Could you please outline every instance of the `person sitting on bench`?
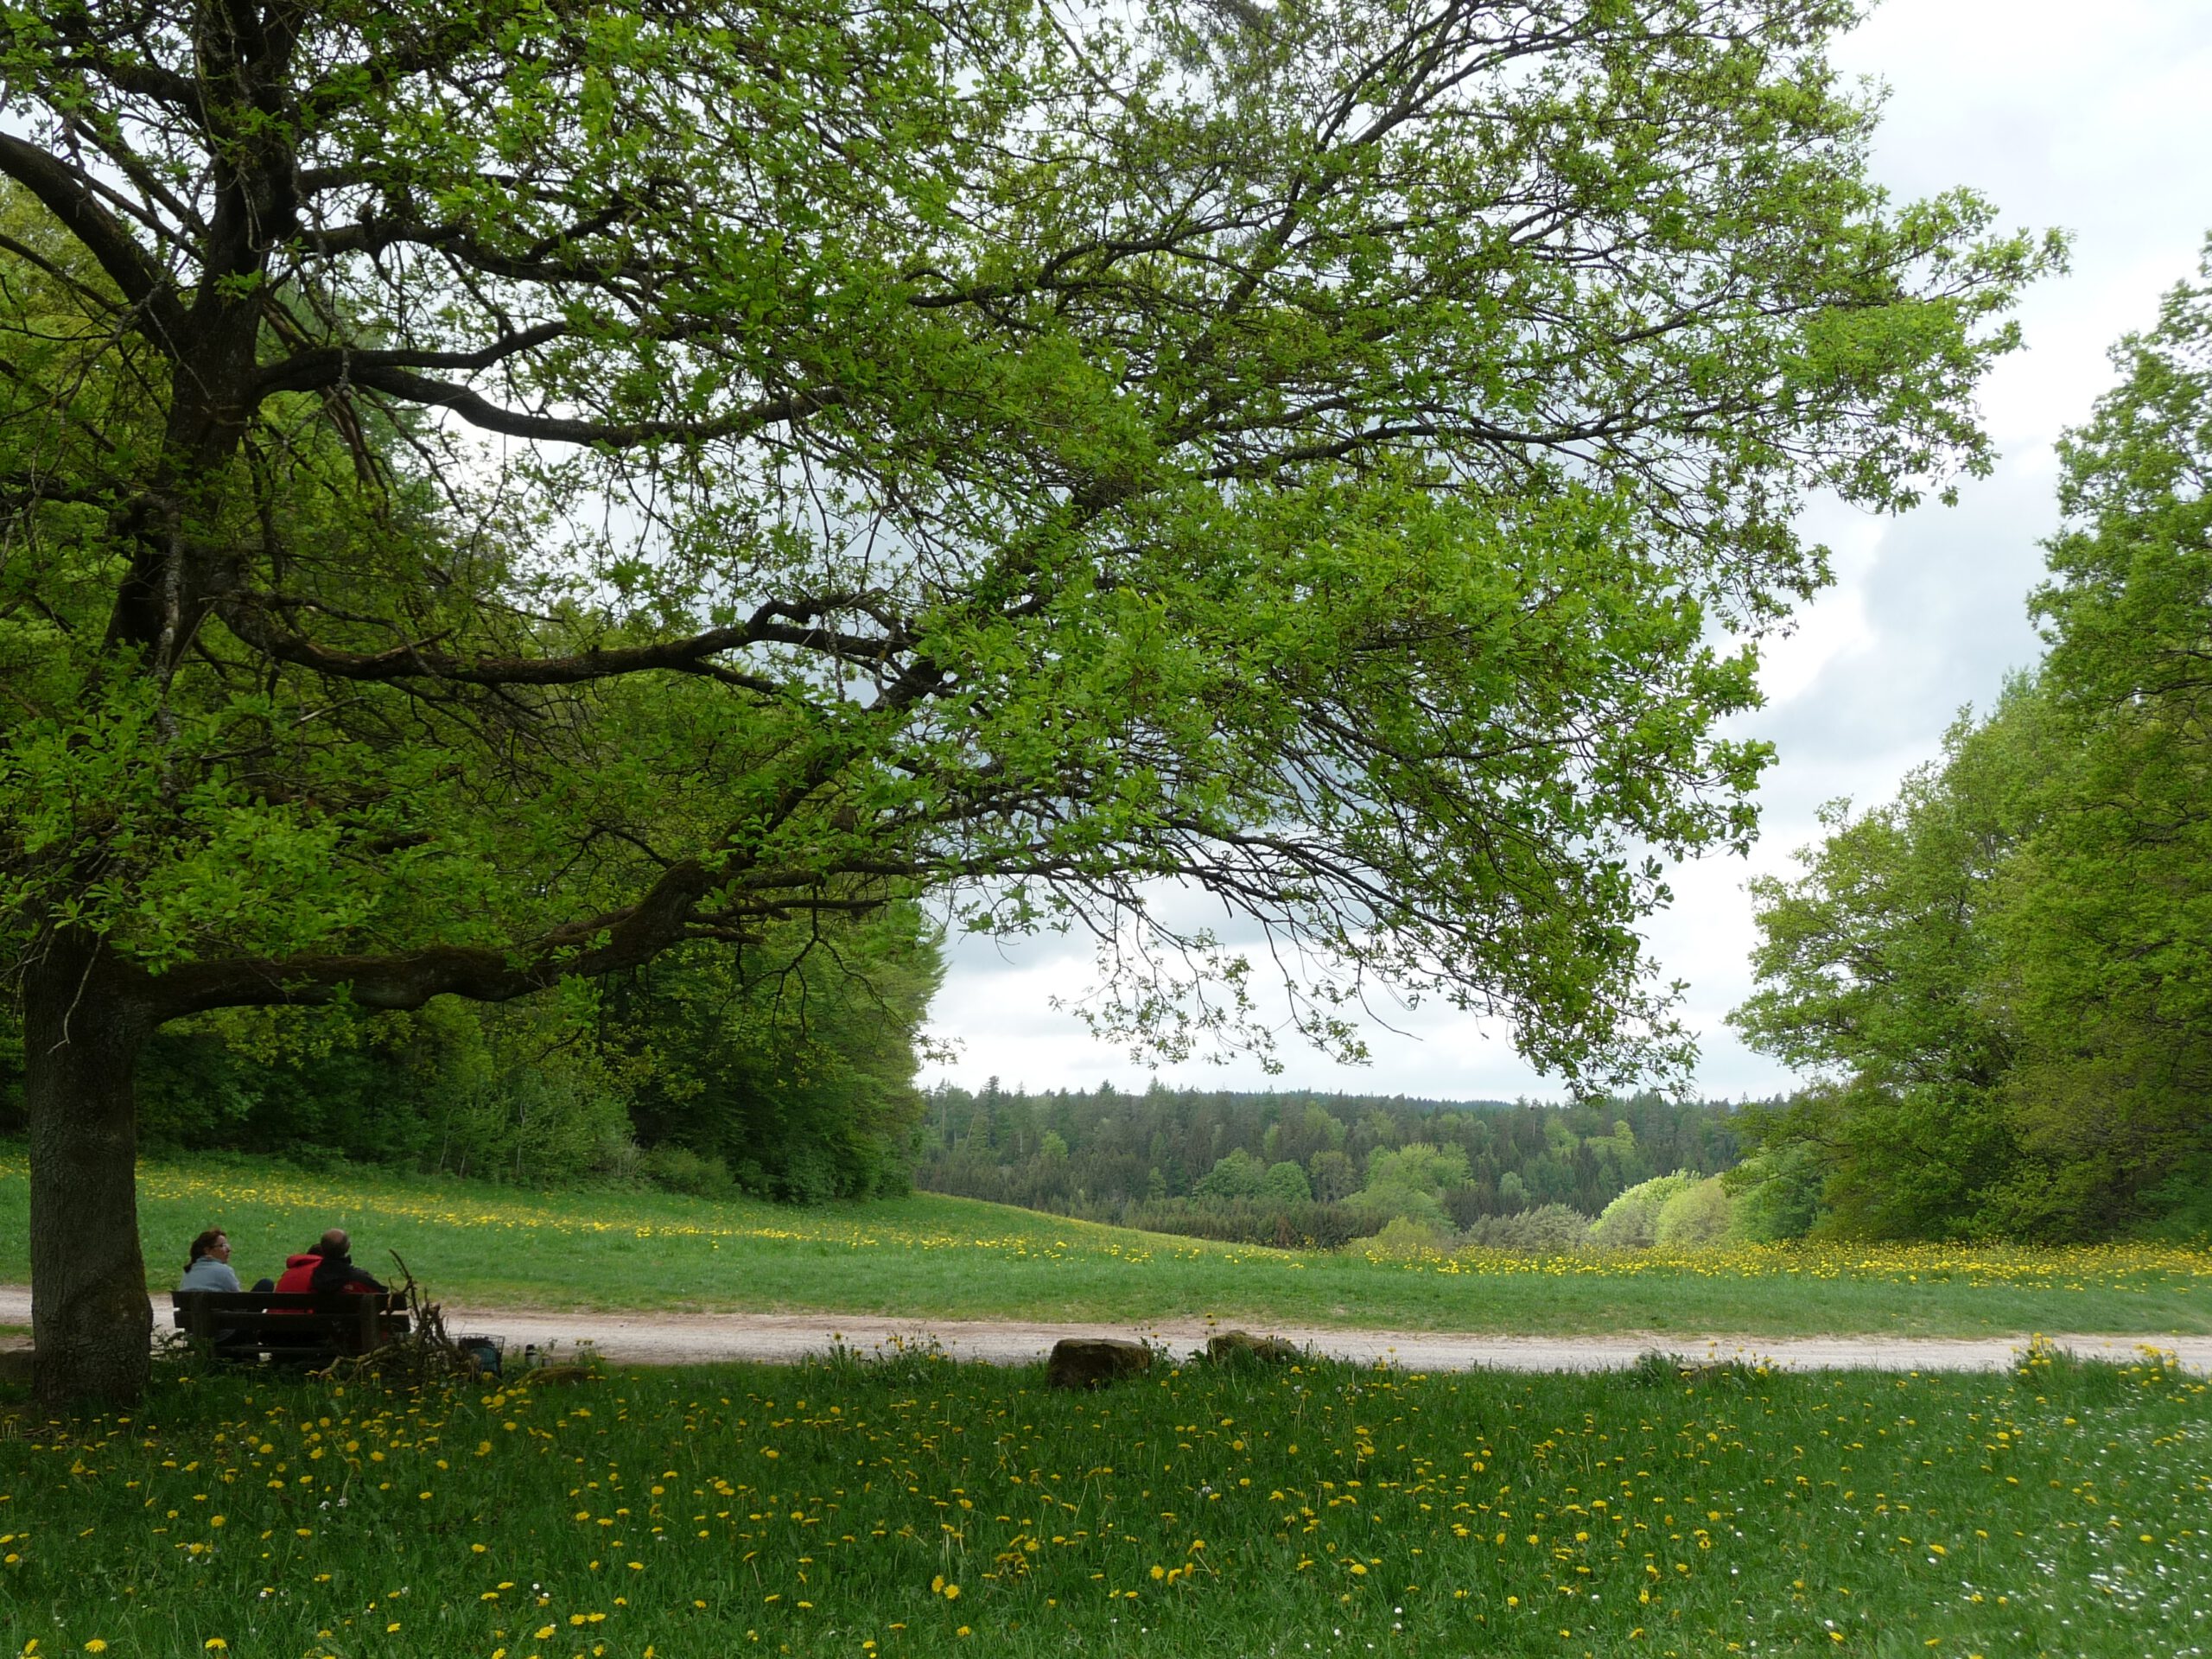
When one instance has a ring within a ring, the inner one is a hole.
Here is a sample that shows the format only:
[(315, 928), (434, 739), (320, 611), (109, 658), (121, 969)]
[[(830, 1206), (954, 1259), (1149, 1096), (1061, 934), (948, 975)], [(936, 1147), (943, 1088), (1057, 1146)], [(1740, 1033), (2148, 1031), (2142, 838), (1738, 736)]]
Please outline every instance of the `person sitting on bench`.
[(323, 1235), (318, 1248), (321, 1261), (310, 1274), (309, 1289), (320, 1293), (346, 1291), (365, 1294), (384, 1294), (387, 1287), (365, 1271), (353, 1266), (350, 1259), (350, 1240), (345, 1230), (333, 1228)]
[[(226, 1235), (219, 1229), (208, 1229), (193, 1241), (189, 1262), (178, 1287), (179, 1292), (239, 1293), (241, 1287), (234, 1269), (230, 1264), (232, 1247)], [(226, 1326), (214, 1333), (218, 1344), (231, 1340), (235, 1333)], [(272, 1290), (272, 1281), (264, 1277), (252, 1287), (257, 1294)]]
[(275, 1281), (273, 1287), (277, 1292), (287, 1294), (305, 1294), (310, 1291), (312, 1274), (321, 1264), (321, 1246), (320, 1243), (308, 1250), (288, 1255), (284, 1270)]
[(236, 1272), (229, 1264), (232, 1249), (226, 1236), (220, 1229), (208, 1229), (195, 1237), (191, 1245), (188, 1262), (177, 1287), (181, 1292), (202, 1291), (236, 1293), (241, 1288)]

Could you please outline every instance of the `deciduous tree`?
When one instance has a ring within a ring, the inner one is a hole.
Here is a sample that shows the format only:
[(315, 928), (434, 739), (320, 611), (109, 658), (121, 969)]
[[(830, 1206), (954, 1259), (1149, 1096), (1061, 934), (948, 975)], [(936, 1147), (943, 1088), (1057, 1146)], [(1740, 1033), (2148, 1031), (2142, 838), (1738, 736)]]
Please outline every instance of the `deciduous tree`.
[(1910, 774), (1897, 799), (1856, 816), (1840, 801), (1823, 810), (1827, 837), (1801, 855), (1804, 872), (1795, 880), (1761, 877), (1750, 884), (1761, 938), (1752, 954), (1758, 988), (1731, 1017), (1751, 1045), (1810, 1076), (1811, 1086), (1783, 1109), (1751, 1115), (1775, 1145), (1809, 1140), (1823, 1148), (1827, 1203), (1839, 1228), (1879, 1236), (1943, 1237), (1974, 1230), (1985, 1194), (2017, 1168), (2018, 1145), (1997, 1094), (2016, 1057), (2016, 1030), (2004, 1001), (1990, 995), (1998, 976), (1990, 916), (2000, 900), (1994, 881), (2032, 824), (2034, 808), (2024, 798), (2037, 744), (2030, 731), (2043, 707), (2030, 688), (2018, 684), (1993, 721), (1979, 728), (1963, 716), (1947, 734), (1948, 760)]
[(1972, 391), (2011, 334), (1997, 316), (2055, 250), (2000, 236), (1971, 194), (1896, 207), (1864, 175), (1873, 111), (1825, 65), (1844, 0), (1283, 0), (1281, 4), (662, 4), (659, 0), (56, 0), (0, 6), (1, 170), (46, 216), (11, 239), (0, 480), (10, 516), (0, 639), (9, 692), (0, 859), (27, 1038), (41, 1389), (129, 1398), (142, 1383), (148, 1310), (131, 1201), (131, 1066), (148, 1031), (223, 1006), (505, 998), (642, 963), (668, 947), (963, 881), (960, 921), (984, 931), (1089, 924), (1116, 954), (1098, 1019), (1171, 1050), (1238, 1025), (1243, 967), (1146, 906), (1149, 882), (1190, 883), (1275, 941), (1310, 1033), (1351, 1046), (1346, 1006), (1373, 980), (1506, 1016), (1533, 1059), (1593, 1076), (1675, 1048), (1635, 925), (1663, 896), (1658, 858), (1745, 840), (1759, 749), (1713, 736), (1754, 696), (1750, 650), (1716, 642), (1772, 622), (1826, 575), (1790, 522), (1808, 486), (1887, 508), (1986, 454)]
[(2063, 532), (2049, 544), (2051, 578), (2033, 601), (2050, 645), (2040, 683), (2052, 705), (2051, 741), (2039, 760), (2040, 824), (2008, 882), (1999, 923), (2008, 970), (2006, 992), (2024, 1033), (2024, 1055), (2006, 1092), (2039, 1178), (2006, 1198), (2015, 1225), (2088, 1236), (2168, 1215), (2185, 1231), (2212, 1227), (2205, 1182), (2212, 1169), (2212, 241), (2196, 278), (2166, 296), (2153, 328), (2123, 338), (2112, 353), (2120, 382), (2061, 446)]
[(1735, 1016), (1757, 1046), (1827, 1078), (1768, 1125), (1777, 1177), (1799, 1183), (1808, 1160), (1823, 1172), (1834, 1221), (1847, 1228), (1925, 1236), (1975, 1230), (2075, 1240), (2150, 1225), (2196, 1233), (2212, 1223), (2202, 1185), (2212, 1161), (2212, 251), (2198, 279), (2166, 296), (2155, 328), (2122, 339), (2113, 354), (2120, 382), (2060, 446), (2062, 531), (2048, 543), (2051, 579), (2032, 600), (2050, 648), (2037, 677), (2014, 684), (1986, 721), (1954, 728), (1946, 763), (1912, 776), (1897, 801), (1855, 819), (1839, 812), (1798, 883), (1760, 883), (1759, 990)]

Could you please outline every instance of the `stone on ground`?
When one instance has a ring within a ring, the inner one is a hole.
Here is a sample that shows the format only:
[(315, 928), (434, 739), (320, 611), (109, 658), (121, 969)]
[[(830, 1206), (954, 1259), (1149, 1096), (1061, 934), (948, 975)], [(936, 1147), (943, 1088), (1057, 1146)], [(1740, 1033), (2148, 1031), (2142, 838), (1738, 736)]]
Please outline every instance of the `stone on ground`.
[(1218, 1364), (1243, 1358), (1273, 1364), (1294, 1363), (1303, 1357), (1297, 1346), (1277, 1336), (1256, 1337), (1240, 1329), (1214, 1334), (1206, 1343), (1205, 1352), (1209, 1361)]
[(1050, 1387), (1071, 1389), (1098, 1389), (1124, 1377), (1140, 1374), (1148, 1370), (1152, 1361), (1151, 1349), (1141, 1343), (1113, 1338), (1065, 1338), (1056, 1343), (1048, 1358), (1047, 1382)]

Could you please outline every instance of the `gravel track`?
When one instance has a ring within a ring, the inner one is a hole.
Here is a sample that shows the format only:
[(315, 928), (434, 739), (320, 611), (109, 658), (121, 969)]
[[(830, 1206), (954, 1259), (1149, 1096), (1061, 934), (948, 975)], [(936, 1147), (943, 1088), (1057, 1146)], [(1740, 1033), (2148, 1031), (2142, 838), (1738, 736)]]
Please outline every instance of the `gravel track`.
[[(955, 1359), (1012, 1365), (1040, 1361), (1058, 1338), (1072, 1336), (1116, 1336), (1154, 1341), (1179, 1353), (1200, 1345), (1215, 1327), (1192, 1321), (1126, 1325), (947, 1319), (896, 1319), (870, 1315), (735, 1313), (700, 1314), (480, 1307), (448, 1302), (444, 1310), (448, 1331), (501, 1338), (511, 1353), (532, 1344), (558, 1355), (588, 1344), (610, 1363), (673, 1365), (735, 1361), (788, 1363), (842, 1344), (858, 1353), (934, 1340)], [(1702, 1360), (1748, 1357), (1791, 1370), (1993, 1370), (2005, 1368), (2028, 1335), (1967, 1340), (1871, 1335), (1772, 1338), (1631, 1331), (1604, 1336), (1496, 1335), (1254, 1325), (1254, 1335), (1274, 1334), (1333, 1358), (1427, 1372), (1490, 1368), (1535, 1372), (1594, 1370), (1626, 1366), (1653, 1349)], [(2193, 1371), (2212, 1374), (2212, 1337), (2056, 1335), (2050, 1339), (2084, 1357), (2133, 1360), (2144, 1345), (2172, 1351)], [(28, 1287), (0, 1286), (0, 1324), (29, 1325), (31, 1297)]]

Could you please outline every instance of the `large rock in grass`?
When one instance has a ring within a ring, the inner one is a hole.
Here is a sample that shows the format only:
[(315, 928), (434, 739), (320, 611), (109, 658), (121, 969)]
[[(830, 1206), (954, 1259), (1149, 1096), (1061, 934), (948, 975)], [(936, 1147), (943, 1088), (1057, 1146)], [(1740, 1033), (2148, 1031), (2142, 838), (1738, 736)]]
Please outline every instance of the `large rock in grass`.
[(1209, 1362), (1218, 1364), (1242, 1362), (1271, 1364), (1287, 1364), (1297, 1362), (1303, 1357), (1299, 1349), (1285, 1339), (1271, 1335), (1261, 1338), (1239, 1329), (1216, 1334), (1208, 1340), (1205, 1352)]
[(1046, 1383), (1054, 1389), (1093, 1389), (1148, 1370), (1153, 1357), (1151, 1350), (1142, 1343), (1111, 1338), (1065, 1338), (1056, 1343), (1048, 1359)]

